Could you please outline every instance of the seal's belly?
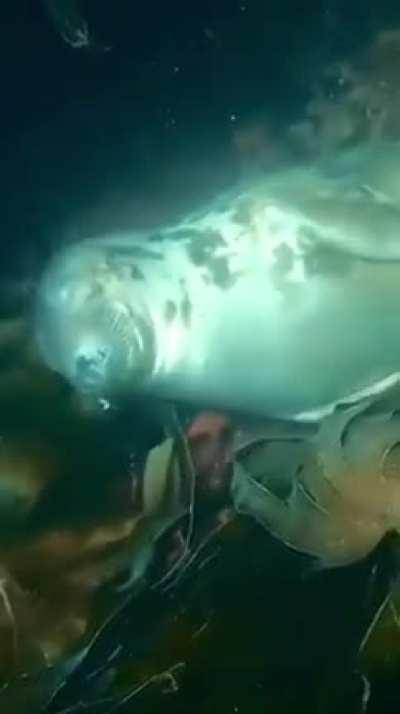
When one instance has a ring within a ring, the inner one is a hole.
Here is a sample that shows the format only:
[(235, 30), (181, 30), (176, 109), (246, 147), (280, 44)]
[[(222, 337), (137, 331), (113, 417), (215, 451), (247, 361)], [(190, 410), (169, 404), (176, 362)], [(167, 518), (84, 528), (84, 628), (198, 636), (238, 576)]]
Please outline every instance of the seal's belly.
[(169, 396), (203, 402), (218, 407), (286, 417), (332, 409), (336, 402), (376, 388), (382, 380), (393, 379), (400, 370), (399, 306), (400, 302), (400, 265), (387, 263), (373, 264), (362, 261), (349, 261), (348, 269), (336, 276), (328, 273), (317, 275), (304, 283), (283, 283), (278, 287), (269, 280), (268, 270), (251, 272), (239, 280), (231, 290), (219, 295), (212, 291), (196, 306), (184, 357), (168, 375), (153, 383), (154, 392), (165, 389)]

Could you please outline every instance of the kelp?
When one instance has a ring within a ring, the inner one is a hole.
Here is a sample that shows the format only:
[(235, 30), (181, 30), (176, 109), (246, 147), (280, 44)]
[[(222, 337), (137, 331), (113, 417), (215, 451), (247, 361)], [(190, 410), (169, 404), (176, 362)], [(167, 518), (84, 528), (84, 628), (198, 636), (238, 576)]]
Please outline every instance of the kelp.
[[(204, 567), (215, 554), (207, 552), (215, 537), (229, 522), (229, 515), (224, 509), (211, 523), (211, 527), (197, 531), (195, 519), (195, 506), (197, 469), (201, 463), (204, 467), (207, 450), (203, 438), (201, 452), (196, 452), (197, 438), (200, 434), (215, 442), (210, 446), (211, 466), (216, 453), (215, 441), (225, 432), (225, 419), (214, 422), (210, 415), (191, 425), (187, 431), (174, 410), (168, 422), (166, 439), (149, 452), (144, 469), (142, 483), (142, 510), (136, 529), (129, 538), (132, 545), (131, 554), (130, 578), (116, 591), (123, 596), (118, 606), (110, 613), (93, 635), (80, 658), (50, 697), (46, 711), (77, 711), (100, 712), (103, 706), (109, 711), (119, 711), (133, 699), (151, 687), (164, 687), (166, 682), (175, 687), (175, 669), (184, 669), (184, 663), (175, 664), (168, 670), (132, 684), (126, 690), (114, 692), (111, 685), (114, 678), (113, 672), (130, 661), (135, 661), (137, 650), (150, 647), (171, 607), (171, 602), (165, 593), (175, 588), (185, 574)], [(179, 552), (172, 558), (159, 558), (159, 543), (165, 534), (177, 532), (181, 535)], [(226, 441), (221, 439), (221, 457), (227, 458)]]
[[(400, 499), (399, 462), (400, 416), (398, 391), (392, 390), (382, 397), (340, 407), (317, 427), (273, 421), (253, 429), (242, 423), (236, 429), (225, 415), (199, 414), (187, 425), (172, 408), (163, 440), (148, 452), (142, 472), (133, 469), (132, 514), (126, 513), (126, 522), (67, 536), (45, 534), (27, 548), (25, 562), (51, 561), (53, 548), (63, 552), (62, 581), (96, 592), (105, 586), (112, 595), (102, 619), (90, 623), (90, 610), (86, 611), (85, 629), (68, 655), (63, 647), (33, 687), (33, 679), (24, 680), (25, 691), (31, 686), (39, 693), (43, 712), (126, 711), (136, 697), (149, 696), (170, 681), (172, 688), (176, 671), (161, 670), (146, 677), (136, 671), (122, 687), (118, 683), (118, 672), (130, 662), (136, 662), (156, 644), (172, 610), (183, 577), (202, 578), (202, 568), (218, 555), (218, 536), (233, 518), (229, 495), (238, 514), (245, 513), (293, 549), (317, 557), (324, 566), (344, 565), (365, 557), (388, 531), (397, 530)], [(5, 631), (14, 658), (23, 634), (30, 647), (31, 630), (21, 629), (19, 602), (23, 603), (26, 612), (35, 619), (35, 605), (26, 602), (26, 594), (18, 592), (9, 582), (3, 598)], [(373, 606), (359, 650), (362, 655), (386, 603), (386, 589), (380, 587), (380, 596)], [(22, 684), (10, 684), (6, 701), (12, 711), (12, 691), (17, 698)], [(47, 633), (57, 626), (57, 616), (47, 623)], [(128, 578), (119, 585), (116, 579), (128, 571)], [(186, 664), (179, 662), (179, 673)]]
[(236, 454), (232, 487), (232, 497), (237, 511), (252, 516), (270, 532), (290, 547), (318, 558), (323, 566), (345, 565), (363, 558), (379, 543), (385, 534), (400, 529), (400, 392), (396, 387), (378, 400), (364, 400), (356, 404), (342, 405), (331, 415), (322, 420), (316, 434), (297, 438), (289, 436), (259, 439)]
[[(149, 453), (144, 471), (143, 486), (142, 540), (137, 541), (138, 550), (145, 554), (144, 568), (131, 567), (132, 578), (125, 585), (126, 599), (95, 635), (76, 671), (65, 682), (59, 693), (64, 695), (57, 701), (66, 703), (65, 693), (76, 693), (78, 683), (98, 680), (110, 666), (109, 661), (114, 643), (123, 643), (113, 665), (130, 656), (126, 635), (128, 629), (138, 634), (137, 612), (139, 608), (137, 582), (145, 583), (140, 593), (158, 608), (165, 607), (164, 593), (172, 591), (192, 568), (199, 568), (210, 556), (209, 547), (232, 516), (222, 517), (224, 510), (218, 511), (208, 529), (199, 532), (195, 516), (200, 506), (195, 498), (202, 497), (197, 482), (199, 467), (203, 474), (214, 465), (217, 457), (221, 459), (227, 481), (232, 470), (231, 495), (236, 511), (253, 517), (272, 534), (294, 549), (318, 558), (324, 566), (346, 565), (366, 557), (384, 536), (398, 526), (396, 506), (400, 504), (396, 445), (400, 435), (397, 391), (393, 390), (383, 398), (342, 406), (324, 420), (317, 429), (296, 424), (272, 422), (255, 430), (238, 429), (227, 450), (222, 437), (228, 424), (210, 414), (203, 425), (204, 416), (186, 430), (174, 411), (169, 427), (167, 438)], [(158, 545), (164, 534), (175, 529), (181, 534), (181, 548), (169, 568), (163, 560), (156, 569)], [(126, 692), (95, 699), (99, 707), (102, 703), (118, 707), (142, 691), (142, 683), (136, 683)], [(372, 616), (366, 624), (363, 641), (358, 645), (361, 653), (386, 600), (386, 589), (371, 606)], [(208, 433), (210, 447), (208, 453), (198, 434)], [(211, 444), (217, 437), (221, 449), (216, 457), (215, 443)], [(95, 702), (87, 701), (88, 711), (94, 711)], [(153, 678), (143, 685), (154, 684)], [(195, 449), (202, 443), (202, 451)]]

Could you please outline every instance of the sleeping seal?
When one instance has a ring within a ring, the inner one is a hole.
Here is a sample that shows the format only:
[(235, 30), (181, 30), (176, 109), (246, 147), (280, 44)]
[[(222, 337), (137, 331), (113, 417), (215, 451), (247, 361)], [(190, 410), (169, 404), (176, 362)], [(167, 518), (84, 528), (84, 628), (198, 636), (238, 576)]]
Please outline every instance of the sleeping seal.
[(154, 233), (115, 235), (86, 240), (63, 249), (48, 266), (41, 282), (36, 312), (36, 333), (42, 357), (51, 368), (63, 374), (77, 389), (103, 397), (126, 392), (191, 403), (195, 405), (286, 418), (315, 419), (333, 410), (336, 404), (380, 391), (398, 379), (400, 371), (400, 144), (380, 144), (312, 164), (283, 169), (221, 198), (203, 211)]

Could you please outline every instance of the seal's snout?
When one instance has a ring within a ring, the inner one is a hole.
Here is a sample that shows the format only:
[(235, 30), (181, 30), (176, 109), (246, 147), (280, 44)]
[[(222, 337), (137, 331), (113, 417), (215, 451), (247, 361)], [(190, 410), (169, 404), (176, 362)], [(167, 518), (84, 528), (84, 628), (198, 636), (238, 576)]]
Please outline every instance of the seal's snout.
[(84, 391), (89, 391), (96, 390), (106, 379), (107, 365), (110, 356), (109, 351), (104, 347), (98, 347), (91, 350), (82, 350), (78, 352), (75, 364), (75, 383)]

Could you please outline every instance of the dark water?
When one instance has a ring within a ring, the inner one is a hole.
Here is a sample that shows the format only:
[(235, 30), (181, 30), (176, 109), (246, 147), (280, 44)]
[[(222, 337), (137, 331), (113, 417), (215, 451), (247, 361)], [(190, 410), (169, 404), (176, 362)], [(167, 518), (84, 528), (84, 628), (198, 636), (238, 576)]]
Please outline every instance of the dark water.
[(56, 32), (40, 0), (19, 0), (2, 7), (2, 111), (1, 115), (2, 165), (2, 254), (11, 268), (11, 258), (29, 264), (28, 254), (60, 240), (63, 233), (75, 235), (82, 227), (87, 232), (130, 222), (138, 225), (166, 218), (202, 199), (238, 177), (240, 166), (231, 137), (252, 118), (269, 119), (279, 126), (301, 114), (318, 67), (363, 43), (382, 21), (396, 19), (396, 3), (308, 1), (307, 6), (293, 0), (265, 3), (261, 0), (188, 3), (132, 3), (128, 0), (116, 0), (111, 11), (107, 2), (81, 2), (82, 10), (90, 20), (95, 40), (92, 48), (74, 51)]
[[(1, 310), (5, 317), (30, 308), (36, 276), (47, 257), (62, 241), (104, 230), (154, 225), (174, 218), (255, 169), (253, 162), (238, 149), (237, 133), (266, 121), (277, 135), (305, 111), (319, 67), (362, 47), (381, 26), (400, 23), (397, 2), (361, 2), (230, 0), (195, 2), (145, 2), (93, 0), (79, 4), (94, 39), (89, 48), (73, 48), (63, 39), (41, 0), (10, 0), (1, 6), (1, 41), (2, 95), (0, 119)], [(328, 573), (308, 573), (309, 561), (288, 551), (244, 519), (221, 542), (216, 562), (209, 568), (193, 572), (171, 597), (143, 594), (126, 607), (98, 641), (83, 669), (79, 669), (47, 711), (61, 711), (77, 704), (89, 687), (86, 675), (99, 667), (120, 644), (121, 680), (128, 665), (149, 677), (182, 661), (187, 663), (177, 692), (165, 693), (156, 681), (117, 711), (223, 714), (230, 712), (362, 712), (365, 671), (373, 688), (367, 712), (388, 712), (400, 705), (399, 669), (378, 659), (368, 662), (356, 656), (369, 620), (386, 593), (394, 569), (392, 544), (385, 544), (365, 562), (356, 567)], [(53, 479), (22, 528), (4, 514), (2, 552), (53, 527), (94, 524), (111, 515), (118, 516), (127, 484), (127, 461), (133, 448), (138, 459), (159, 437), (158, 425), (136, 405), (99, 421), (79, 416), (65, 406), (64, 386), (55, 395), (34, 376), (35, 385), (15, 382), (6, 375), (19, 361), (17, 347), (1, 353), (1, 433), (10, 439), (42, 439), (45, 454), (50, 445), (57, 456)], [(26, 712), (26, 703), (6, 703), (1, 711)], [(69, 3), (63, 0), (60, 17), (65, 18)], [(107, 702), (92, 711), (113, 711)], [(205, 622), (209, 624), (201, 636), (193, 638)]]

